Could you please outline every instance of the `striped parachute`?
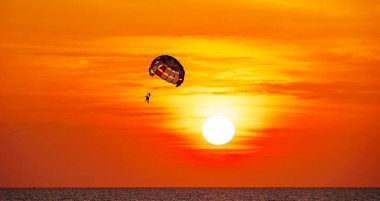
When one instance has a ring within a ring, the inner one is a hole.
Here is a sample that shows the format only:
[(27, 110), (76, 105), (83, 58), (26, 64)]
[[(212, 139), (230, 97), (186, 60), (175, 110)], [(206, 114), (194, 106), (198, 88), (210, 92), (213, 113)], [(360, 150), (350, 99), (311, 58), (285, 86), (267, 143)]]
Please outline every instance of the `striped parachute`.
[(156, 75), (167, 82), (171, 83), (176, 85), (176, 87), (180, 86), (183, 82), (184, 80), (185, 72), (183, 67), (174, 57), (167, 55), (161, 55), (153, 60), (149, 68), (149, 72), (150, 76), (152, 76)]

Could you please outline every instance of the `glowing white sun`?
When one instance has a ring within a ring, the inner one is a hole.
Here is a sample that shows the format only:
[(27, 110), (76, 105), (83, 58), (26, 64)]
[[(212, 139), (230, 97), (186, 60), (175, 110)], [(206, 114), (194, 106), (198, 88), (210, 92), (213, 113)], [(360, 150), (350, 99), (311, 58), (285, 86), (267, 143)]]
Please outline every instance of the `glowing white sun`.
[(212, 116), (207, 119), (203, 125), (202, 133), (204, 138), (210, 143), (216, 145), (221, 145), (225, 144), (230, 141), (233, 137), (235, 132), (234, 124), (231, 121), (231, 120), (224, 116)]

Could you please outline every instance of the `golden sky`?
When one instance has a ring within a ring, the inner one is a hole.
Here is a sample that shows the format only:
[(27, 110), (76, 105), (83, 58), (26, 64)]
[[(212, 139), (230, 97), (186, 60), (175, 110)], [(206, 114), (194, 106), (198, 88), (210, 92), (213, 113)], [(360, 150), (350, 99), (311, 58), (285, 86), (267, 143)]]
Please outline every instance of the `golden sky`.
[[(283, 1), (265, 0), (193, 0), (189, 1), (147, 0), (135, 1), (113, 0), (68, 0), (58, 1), (36, 0), (2, 0), (0, 7), (0, 187), (24, 187), (35, 186), (48, 187), (199, 186), (380, 186), (380, 180), (380, 29), (378, 25), (380, 18), (380, 2), (373, 0), (361, 1), (325, 0), (316, 2), (296, 0)], [(148, 74), (148, 68), (154, 57), (167, 53), (177, 58), (186, 70), (185, 82), (178, 88)], [(201, 131), (203, 122), (211, 115), (226, 115), (234, 122), (236, 129), (235, 138), (226, 145), (216, 146), (209, 144), (203, 139)], [(151, 102), (148, 106), (142, 98), (149, 90), (152, 94)]]

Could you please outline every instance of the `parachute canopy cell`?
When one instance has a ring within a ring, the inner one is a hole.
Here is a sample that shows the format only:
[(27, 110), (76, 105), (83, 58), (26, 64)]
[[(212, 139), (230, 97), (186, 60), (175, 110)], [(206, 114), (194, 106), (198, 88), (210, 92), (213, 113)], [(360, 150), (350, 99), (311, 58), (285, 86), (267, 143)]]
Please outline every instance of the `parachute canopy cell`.
[(171, 83), (176, 85), (176, 87), (180, 86), (183, 82), (184, 81), (185, 73), (183, 66), (174, 57), (167, 55), (161, 55), (154, 59), (151, 64), (149, 68), (149, 75), (152, 76), (156, 75), (167, 82)]

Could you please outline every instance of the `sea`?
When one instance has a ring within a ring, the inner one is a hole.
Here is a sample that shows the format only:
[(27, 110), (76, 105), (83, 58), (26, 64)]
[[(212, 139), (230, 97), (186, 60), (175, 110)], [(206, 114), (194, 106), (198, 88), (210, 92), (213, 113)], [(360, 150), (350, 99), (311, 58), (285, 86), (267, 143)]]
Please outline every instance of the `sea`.
[(12, 200), (16, 201), (42, 201), (46, 200), (71, 201), (75, 200), (86, 201), (86, 200), (97, 201), (129, 200), (131, 201), (150, 200), (171, 201), (180, 200), (225, 201), (229, 200), (238, 201), (256, 200), (261, 201), (332, 201), (380, 201), (380, 188), (175, 188), (171, 188), (4, 188), (0, 189), (0, 201)]

